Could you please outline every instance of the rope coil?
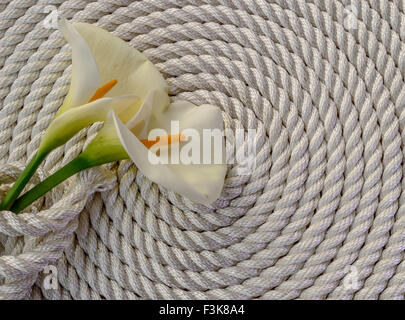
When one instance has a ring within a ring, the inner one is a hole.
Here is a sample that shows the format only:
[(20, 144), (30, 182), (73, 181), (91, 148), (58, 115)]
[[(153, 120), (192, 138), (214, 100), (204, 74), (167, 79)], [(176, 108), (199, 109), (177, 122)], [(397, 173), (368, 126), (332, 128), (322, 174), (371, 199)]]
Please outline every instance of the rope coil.
[[(0, 3), (0, 197), (37, 149), (42, 136), (67, 92), (70, 76), (70, 52), (58, 31), (44, 27), (45, 7), (51, 5), (65, 18), (97, 24), (127, 41), (151, 59), (167, 79), (173, 99), (184, 99), (196, 104), (210, 103), (222, 107), (225, 128), (256, 128), (256, 167), (247, 175), (238, 175), (238, 163), (229, 167), (222, 198), (211, 208), (198, 205), (148, 181), (129, 160), (109, 165), (109, 175), (102, 168), (84, 173), (48, 196), (29, 212), (17, 216), (7, 212), (0, 213), (0, 298), (69, 299), (405, 299), (405, 209), (404, 150), (405, 14), (403, 1), (373, 0), (348, 1), (344, 0), (181, 0), (121, 1), (109, 0), (13, 0)], [(81, 132), (64, 146), (53, 152), (41, 168), (38, 180), (75, 157), (97, 129), (97, 125)], [(58, 289), (45, 289), (42, 269), (49, 265), (56, 265)]]

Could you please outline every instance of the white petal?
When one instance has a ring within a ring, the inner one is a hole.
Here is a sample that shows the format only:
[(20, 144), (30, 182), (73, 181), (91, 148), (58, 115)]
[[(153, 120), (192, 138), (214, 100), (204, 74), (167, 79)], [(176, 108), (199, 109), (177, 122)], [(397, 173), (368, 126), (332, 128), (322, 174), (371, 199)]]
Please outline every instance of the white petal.
[(162, 76), (156, 68), (144, 55), (124, 41), (103, 29), (96, 26), (84, 23), (76, 23), (74, 26), (88, 44), (92, 51), (100, 71), (102, 85), (113, 79), (119, 80), (117, 84), (106, 96), (114, 96), (130, 94), (134, 94), (143, 99), (145, 99), (149, 91), (155, 89), (161, 90), (167, 93), (167, 85)]
[(137, 112), (129, 121), (125, 122), (119, 113), (118, 116), (135, 135), (140, 139), (147, 139), (148, 133), (149, 123), (151, 119), (152, 113), (158, 110), (163, 110), (170, 104), (169, 98), (166, 93), (160, 90), (151, 90), (147, 95), (145, 99)]
[(219, 128), (221, 131), (223, 127), (223, 123), (220, 109), (216, 106), (205, 104), (200, 106), (196, 106), (188, 101), (178, 100), (170, 104), (170, 105), (167, 109), (161, 112), (155, 109), (153, 111), (153, 116), (150, 125), (150, 130), (154, 128), (163, 128), (166, 130), (170, 130), (171, 125), (171, 121), (178, 120), (180, 125), (180, 131), (189, 128), (193, 128), (198, 130)]
[[(211, 159), (211, 163), (226, 163), (225, 150), (225, 144), (222, 136), (223, 132), (223, 123), (220, 109), (216, 106), (207, 104), (199, 106), (198, 107), (187, 101), (178, 100), (172, 103), (164, 112), (160, 113), (154, 112), (149, 123), (148, 132), (155, 128), (162, 128), (170, 134), (182, 133), (186, 129), (196, 129), (200, 138), (200, 163), (204, 163), (203, 158), (205, 153), (203, 141), (204, 134), (203, 131), (207, 129), (214, 133), (216, 138), (212, 138)], [(172, 132), (172, 121), (178, 121), (179, 125), (179, 132)], [(221, 140), (220, 147), (217, 139)], [(213, 144), (215, 139), (218, 144)], [(219, 161), (218, 157), (222, 158)], [(220, 148), (223, 150), (218, 150)]]
[[(116, 115), (114, 119), (119, 139), (130, 157), (141, 172), (151, 180), (198, 203), (208, 205), (218, 199), (222, 190), (226, 171), (226, 165), (222, 164), (191, 164), (187, 165), (181, 164), (152, 164), (149, 160), (148, 155), (150, 156), (151, 151), (147, 149), (129, 129), (121, 122)], [(220, 113), (217, 108), (212, 106), (214, 108), (201, 108), (199, 112), (193, 109), (188, 111), (186, 115), (177, 114), (173, 109), (170, 114), (174, 117), (176, 114), (184, 119), (191, 116), (193, 118), (185, 120), (185, 125), (193, 123), (197, 125), (198, 119), (202, 122), (197, 126), (208, 128), (213, 125), (208, 123), (209, 121), (213, 122), (215, 126), (222, 128), (222, 120)], [(187, 105), (187, 110), (191, 106)]]
[(64, 19), (58, 20), (59, 28), (66, 40), (70, 45), (72, 49), (72, 71), (70, 88), (63, 105), (57, 115), (59, 115), (70, 108), (82, 105), (88, 102), (100, 85), (100, 74), (96, 62), (90, 49), (86, 42), (73, 26)]

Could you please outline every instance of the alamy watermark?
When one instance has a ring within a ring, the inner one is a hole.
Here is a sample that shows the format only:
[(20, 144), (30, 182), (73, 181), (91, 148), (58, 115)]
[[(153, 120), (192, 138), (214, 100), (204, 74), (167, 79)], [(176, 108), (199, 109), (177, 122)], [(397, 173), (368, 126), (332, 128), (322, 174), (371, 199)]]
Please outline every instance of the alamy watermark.
[(51, 265), (44, 267), (43, 273), (46, 275), (43, 280), (43, 285), (44, 289), (48, 290), (53, 289), (53, 290), (57, 290), (59, 286), (58, 279), (58, 274), (56, 266)]
[(344, 289), (351, 291), (357, 290), (360, 288), (359, 277), (359, 273), (357, 267), (353, 266), (346, 266), (345, 270), (344, 271), (346, 274), (343, 280), (343, 283)]
[(58, 13), (57, 8), (53, 5), (47, 5), (44, 9), (43, 13), (44, 13), (48, 14), (44, 20), (43, 23), (43, 27), (46, 29), (57, 29), (58, 25), (57, 20), (58, 22)]
[(237, 173), (242, 175), (251, 173), (256, 166), (256, 143), (255, 138), (257, 134), (256, 129), (237, 129), (233, 130), (229, 129), (222, 130), (218, 129), (202, 129), (202, 131), (191, 128), (184, 129), (180, 132), (180, 126), (179, 121), (171, 121), (170, 133), (160, 127), (149, 131), (148, 140), (157, 142), (149, 148), (148, 157), (149, 162), (154, 165), (163, 164), (237, 164)]
[(352, 30), (356, 30), (358, 27), (358, 10), (356, 6), (352, 5), (349, 5), (344, 8), (343, 17), (343, 25), (345, 29), (349, 31)]

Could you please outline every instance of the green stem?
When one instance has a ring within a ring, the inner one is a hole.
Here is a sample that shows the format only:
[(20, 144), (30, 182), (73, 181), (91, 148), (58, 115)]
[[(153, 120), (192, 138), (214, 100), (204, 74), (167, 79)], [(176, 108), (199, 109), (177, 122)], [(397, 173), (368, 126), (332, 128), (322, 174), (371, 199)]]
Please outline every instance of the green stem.
[(7, 194), (3, 199), (0, 205), (0, 210), (9, 210), (12, 206), (14, 202), (20, 194), (35, 172), (44, 159), (48, 153), (37, 153), (32, 159), (17, 179), (12, 187)]
[(101, 165), (107, 163), (127, 159), (129, 158), (119, 139), (117, 136), (115, 127), (113, 121), (107, 121), (96, 137), (91, 142), (83, 152), (76, 158), (43, 181), (16, 200), (11, 207), (11, 211), (17, 213), (24, 209), (33, 202), (42, 196), (51, 189), (76, 173), (88, 168)]
[(11, 208), (11, 212), (18, 213), (32, 203), (38, 199), (50, 190), (59, 184), (73, 175), (83, 170), (91, 167), (98, 164), (91, 163), (80, 155), (79, 156), (60, 169), (27, 192), (15, 201)]

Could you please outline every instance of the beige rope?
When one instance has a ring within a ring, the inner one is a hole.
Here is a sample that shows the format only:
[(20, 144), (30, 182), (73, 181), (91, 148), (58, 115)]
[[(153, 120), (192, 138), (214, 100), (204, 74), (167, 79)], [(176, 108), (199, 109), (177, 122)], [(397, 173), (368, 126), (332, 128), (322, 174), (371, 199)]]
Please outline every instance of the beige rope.
[[(7, 212), (0, 213), (0, 298), (65, 299), (174, 299), (404, 299), (405, 285), (404, 127), (405, 73), (405, 3), (400, 0), (315, 0), (309, 1), (287, 0), (153, 0), (143, 1), (89, 0), (47, 1), (12, 0), (0, 3), (0, 196), (4, 193), (36, 150), (45, 129), (53, 118), (67, 91), (70, 77), (70, 50), (57, 30), (44, 28), (45, 7), (51, 4), (66, 18), (102, 26), (143, 52), (155, 63), (168, 81), (173, 99), (185, 99), (197, 104), (210, 103), (222, 107), (225, 128), (256, 128), (256, 166), (250, 175), (239, 175), (237, 164), (229, 166), (222, 198), (211, 208), (198, 205), (148, 181), (129, 160), (108, 166), (108, 173), (102, 168), (85, 172), (48, 195), (28, 212), (17, 216)], [(81, 132), (65, 146), (53, 152), (42, 167), (36, 179), (41, 179), (77, 155), (96, 132), (99, 124)], [(46, 289), (44, 269), (48, 265), (56, 265), (58, 289)]]

